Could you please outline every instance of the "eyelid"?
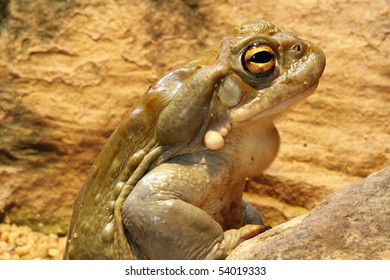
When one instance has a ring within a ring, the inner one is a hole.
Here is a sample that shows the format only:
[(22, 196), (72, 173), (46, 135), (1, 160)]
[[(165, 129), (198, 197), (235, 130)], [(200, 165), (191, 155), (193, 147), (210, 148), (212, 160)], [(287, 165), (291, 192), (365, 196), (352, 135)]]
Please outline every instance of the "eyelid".
[(231, 50), (232, 54), (235, 55), (239, 55), (243, 53), (247, 48), (247, 47), (256, 43), (260, 43), (261, 44), (263, 43), (269, 45), (275, 52), (279, 49), (280, 43), (272, 37), (263, 35), (251, 35), (253, 36), (242, 37), (237, 40), (234, 47)]

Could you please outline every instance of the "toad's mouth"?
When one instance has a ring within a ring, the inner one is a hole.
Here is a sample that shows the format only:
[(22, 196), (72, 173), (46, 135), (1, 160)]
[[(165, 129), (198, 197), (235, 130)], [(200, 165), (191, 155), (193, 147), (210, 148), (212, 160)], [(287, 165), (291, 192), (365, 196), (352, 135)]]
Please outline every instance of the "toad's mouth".
[(270, 103), (270, 101), (263, 101), (264, 96), (259, 96), (246, 105), (239, 109), (235, 110), (231, 112), (231, 120), (232, 124), (239, 124), (245, 122), (266, 118), (275, 116), (283, 112), (287, 109), (296, 104), (300, 101), (311, 95), (316, 89), (320, 81), (317, 81), (308, 87), (307, 87), (302, 91), (298, 91), (298, 93), (291, 95), (286, 98), (273, 103), (275, 105), (265, 106), (263, 104)]

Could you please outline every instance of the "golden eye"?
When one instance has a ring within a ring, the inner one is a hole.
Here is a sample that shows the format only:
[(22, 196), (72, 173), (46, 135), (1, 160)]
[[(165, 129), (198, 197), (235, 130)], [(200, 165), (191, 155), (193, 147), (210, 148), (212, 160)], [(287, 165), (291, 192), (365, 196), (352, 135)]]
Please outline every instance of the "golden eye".
[(274, 68), (276, 61), (274, 51), (269, 45), (261, 43), (250, 45), (242, 55), (242, 64), (245, 70), (246, 70), (253, 74), (264, 74), (270, 71)]

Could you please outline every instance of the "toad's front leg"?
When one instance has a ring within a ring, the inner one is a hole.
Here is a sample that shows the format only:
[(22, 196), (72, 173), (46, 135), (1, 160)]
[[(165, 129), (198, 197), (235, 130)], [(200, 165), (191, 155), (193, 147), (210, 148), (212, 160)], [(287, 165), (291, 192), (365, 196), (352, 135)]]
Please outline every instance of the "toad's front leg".
[(136, 186), (125, 202), (122, 209), (124, 225), (131, 239), (147, 259), (223, 259), (239, 244), (243, 241), (253, 237), (264, 231), (264, 226), (258, 225), (247, 225), (238, 229), (231, 229), (224, 232), (220, 224), (216, 221), (204, 210), (192, 203), (203, 199), (207, 199), (207, 195), (202, 197), (206, 193), (204, 183), (206, 168), (197, 166), (182, 166), (166, 163), (148, 173)]

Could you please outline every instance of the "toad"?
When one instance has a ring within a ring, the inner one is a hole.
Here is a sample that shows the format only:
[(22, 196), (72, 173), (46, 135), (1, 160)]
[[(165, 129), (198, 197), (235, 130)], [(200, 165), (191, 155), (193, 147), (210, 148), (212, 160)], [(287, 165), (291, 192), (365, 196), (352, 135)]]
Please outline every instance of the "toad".
[(258, 212), (241, 197), (246, 180), (259, 174), (270, 165), (277, 154), (280, 142), (278, 132), (274, 125), (274, 120), (294, 104), (312, 94), (316, 88), (325, 66), (325, 57), (323, 51), (312, 43), (283, 32), (279, 28), (264, 20), (253, 20), (236, 28), (233, 36), (206, 50), (197, 57), (168, 73), (147, 90), (111, 136), (91, 169), (85, 184), (76, 199), (64, 257), (68, 259), (224, 259), (240, 243), (261, 233), (266, 229)]

